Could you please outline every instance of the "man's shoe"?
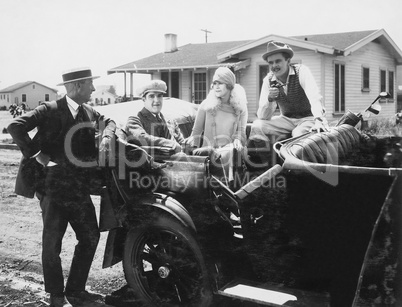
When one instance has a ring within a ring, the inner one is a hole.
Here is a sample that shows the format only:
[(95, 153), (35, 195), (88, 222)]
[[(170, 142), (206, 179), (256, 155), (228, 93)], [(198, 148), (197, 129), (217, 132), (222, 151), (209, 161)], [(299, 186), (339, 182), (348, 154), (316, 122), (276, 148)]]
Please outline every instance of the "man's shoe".
[(75, 301), (79, 301), (94, 302), (98, 300), (102, 300), (103, 299), (102, 295), (94, 293), (89, 292), (85, 290), (81, 290), (83, 291), (66, 291), (65, 294), (68, 299), (73, 302)]
[(65, 296), (63, 295), (50, 294), (50, 307), (73, 307), (69, 302)]

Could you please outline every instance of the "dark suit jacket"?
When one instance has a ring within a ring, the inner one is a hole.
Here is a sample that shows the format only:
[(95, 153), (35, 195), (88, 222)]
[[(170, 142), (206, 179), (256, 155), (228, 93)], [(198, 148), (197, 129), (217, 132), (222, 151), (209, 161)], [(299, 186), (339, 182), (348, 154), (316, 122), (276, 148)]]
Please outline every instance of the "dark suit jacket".
[[(52, 161), (67, 168), (70, 167), (68, 152), (64, 147), (66, 136), (75, 122), (68, 107), (67, 101), (64, 97), (60, 100), (43, 104), (31, 111), (17, 118), (8, 126), (8, 130), (15, 142), (19, 147), (23, 155), (17, 177), (15, 192), (19, 195), (32, 198), (37, 190), (39, 181), (43, 175), (43, 167), (32, 157), (40, 151), (49, 156)], [(106, 118), (90, 106), (84, 103), (84, 108), (94, 128), (105, 127), (102, 133), (102, 137), (108, 136), (112, 138), (116, 127), (114, 121)], [(31, 140), (28, 132), (35, 128), (39, 129)]]
[(127, 141), (140, 145), (168, 147), (174, 147), (178, 144), (182, 144), (184, 142), (184, 138), (176, 122), (166, 122), (166, 121), (162, 113), (160, 113), (163, 123), (159, 123), (155, 116), (150, 111), (144, 108), (135, 116), (130, 116), (126, 125)]

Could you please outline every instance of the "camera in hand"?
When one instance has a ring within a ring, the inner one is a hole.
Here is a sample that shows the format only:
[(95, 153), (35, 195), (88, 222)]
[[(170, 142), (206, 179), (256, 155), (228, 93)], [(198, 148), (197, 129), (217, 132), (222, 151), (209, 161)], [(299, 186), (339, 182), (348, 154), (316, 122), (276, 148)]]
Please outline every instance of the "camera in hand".
[(284, 86), (284, 85), (279, 83), (279, 82), (275, 80), (271, 80), (273, 81), (270, 81), (270, 87), (278, 88), (278, 89)]

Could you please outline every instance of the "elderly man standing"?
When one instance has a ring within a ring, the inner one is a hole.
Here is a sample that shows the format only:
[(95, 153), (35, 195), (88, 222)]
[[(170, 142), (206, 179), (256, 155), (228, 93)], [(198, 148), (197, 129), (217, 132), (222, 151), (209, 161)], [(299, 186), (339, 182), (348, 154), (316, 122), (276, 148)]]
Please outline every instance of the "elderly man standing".
[[(318, 87), (309, 69), (305, 65), (299, 64), (289, 64), (294, 53), (292, 49), (286, 44), (278, 41), (270, 41), (267, 45), (267, 52), (263, 54), (262, 58), (268, 63), (270, 71), (263, 81), (259, 103), (259, 108), (257, 112), (258, 119), (253, 122), (250, 135), (250, 140), (257, 141), (268, 141), (267, 135), (277, 135), (292, 134), (292, 136), (297, 136), (313, 130), (318, 131), (326, 130), (327, 124), (324, 116), (325, 112), (321, 102), (322, 98), (319, 92)], [(280, 115), (272, 116), (279, 105)]]
[[(89, 68), (71, 70), (63, 75), (63, 81), (60, 85), (65, 85), (67, 95), (59, 100), (42, 104), (30, 112), (16, 119), (8, 126), (8, 130), (23, 154), (16, 184), (16, 194), (32, 198), (36, 194), (40, 200), (43, 223), (42, 246), (42, 262), (45, 286), (45, 291), (50, 293), (50, 306), (59, 307), (72, 307), (68, 300), (90, 301), (100, 297), (85, 290), (86, 282), (100, 236), (94, 206), (89, 195), (91, 166), (95, 166), (98, 152), (95, 137), (95, 127), (103, 128), (100, 141), (99, 150), (108, 151), (116, 127), (113, 121), (103, 116), (87, 104), (94, 90), (92, 73)], [(69, 223), (76, 234), (77, 241), (65, 289), (60, 255), (63, 238)], [(27, 132), (38, 128), (36, 135), (32, 139)]]
[(126, 126), (127, 140), (138, 145), (158, 146), (170, 148), (176, 153), (181, 151), (184, 138), (176, 122), (172, 121), (166, 121), (161, 111), (163, 106), (163, 94), (165, 94), (167, 89), (166, 82), (159, 80), (153, 80), (138, 89), (138, 94), (142, 99), (144, 103), (144, 108), (135, 116), (129, 116)]

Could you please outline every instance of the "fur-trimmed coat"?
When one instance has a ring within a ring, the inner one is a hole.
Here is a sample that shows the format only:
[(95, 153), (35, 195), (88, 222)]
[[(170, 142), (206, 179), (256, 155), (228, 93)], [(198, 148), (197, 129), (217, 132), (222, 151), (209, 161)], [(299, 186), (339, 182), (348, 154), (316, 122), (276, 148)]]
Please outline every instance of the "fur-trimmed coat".
[(244, 88), (238, 84), (235, 84), (234, 88), (231, 92), (229, 100), (229, 104), (223, 104), (220, 99), (217, 98), (213, 90), (211, 90), (206, 99), (200, 104), (191, 135), (194, 137), (194, 145), (198, 147), (203, 146), (222, 147), (233, 142), (235, 139), (239, 139), (244, 146), (246, 142), (246, 127), (248, 115), (246, 94)]

